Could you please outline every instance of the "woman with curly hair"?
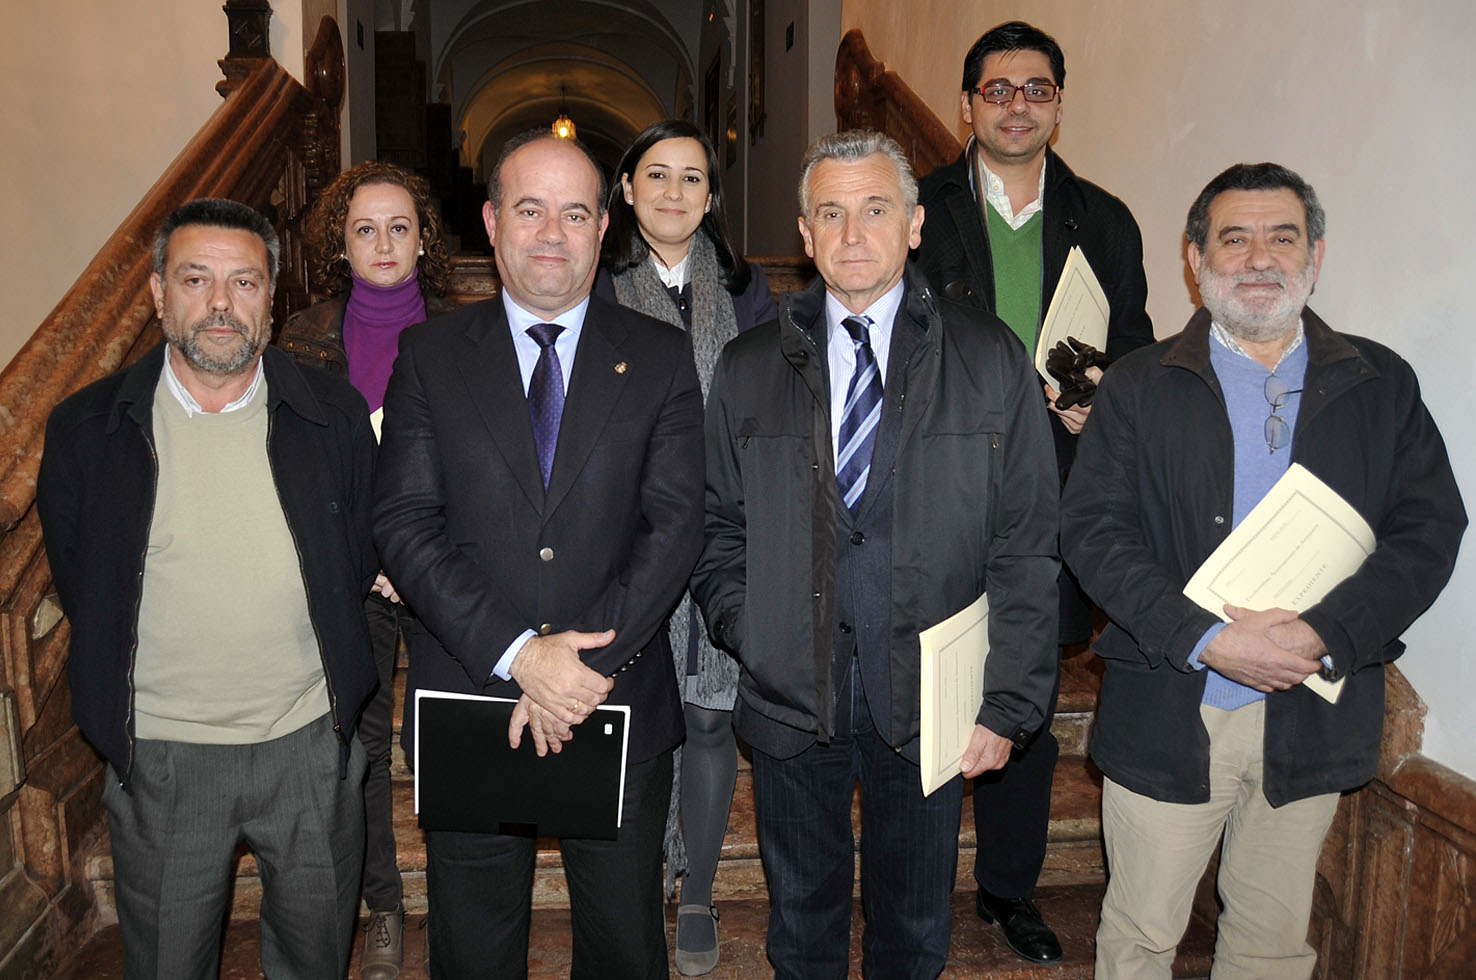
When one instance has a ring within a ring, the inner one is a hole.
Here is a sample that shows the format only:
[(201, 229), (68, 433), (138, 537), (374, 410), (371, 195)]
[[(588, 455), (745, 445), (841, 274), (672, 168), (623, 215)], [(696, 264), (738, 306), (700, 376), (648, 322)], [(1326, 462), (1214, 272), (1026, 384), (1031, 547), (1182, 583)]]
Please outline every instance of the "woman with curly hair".
[[(442, 238), (440, 219), (424, 180), (394, 165), (371, 160), (343, 172), (329, 186), (310, 212), (306, 232), (313, 281), (329, 297), (289, 318), (276, 343), (303, 363), (315, 364), (348, 379), (367, 400), (376, 436), (380, 431), (383, 399), (402, 330), (452, 308), (441, 297), (449, 274), (449, 256)], [(370, 759), (365, 789), (367, 843), (362, 892), (370, 913), (360, 971), (364, 980), (392, 980), (402, 964), (403, 898), (392, 819), (390, 770), (393, 700), (393, 673), (401, 630), (410, 619), (390, 581), (381, 572), (365, 605), (381, 685), (365, 710), (358, 731)]]
[[(705, 134), (690, 122), (671, 120), (656, 123), (639, 134), (619, 162), (608, 202), (609, 221), (596, 291), (626, 306), (689, 331), (704, 398), (722, 346), (741, 331), (778, 318), (777, 305), (761, 268), (744, 260), (732, 243), (727, 226), (716, 152)], [(686, 595), (670, 621), (671, 641), (684, 702), (687, 736), (677, 758), (667, 838), (668, 888), (676, 874), (684, 871), (678, 914), (675, 965), (684, 976), (711, 972), (718, 960), (717, 911), (712, 902), (712, 887), (729, 813), (738, 759), (731, 722), (739, 673), (736, 661), (710, 643), (697, 606)]]

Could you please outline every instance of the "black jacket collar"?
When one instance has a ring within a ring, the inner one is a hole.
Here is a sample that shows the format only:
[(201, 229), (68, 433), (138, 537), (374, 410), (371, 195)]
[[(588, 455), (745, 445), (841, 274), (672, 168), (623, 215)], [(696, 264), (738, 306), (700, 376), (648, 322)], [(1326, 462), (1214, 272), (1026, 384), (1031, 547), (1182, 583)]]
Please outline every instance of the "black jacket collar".
[[(269, 344), (263, 352), (268, 411), (273, 413), (283, 404), (305, 420), (318, 425), (327, 425), (327, 419), (318, 400), (300, 370), (287, 354)], [(125, 412), (139, 425), (150, 425), (154, 395), (163, 369), (165, 342), (160, 342), (125, 371), (114, 398), (107, 428), (108, 433), (115, 432)]]

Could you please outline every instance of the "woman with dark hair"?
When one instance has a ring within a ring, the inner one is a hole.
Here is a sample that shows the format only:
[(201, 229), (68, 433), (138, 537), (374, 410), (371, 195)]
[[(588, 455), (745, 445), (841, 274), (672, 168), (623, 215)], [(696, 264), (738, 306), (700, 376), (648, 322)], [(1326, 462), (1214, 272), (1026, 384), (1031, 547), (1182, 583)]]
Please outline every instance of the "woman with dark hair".
[[(348, 379), (367, 400), (376, 436), (379, 432), (384, 394), (403, 329), (451, 308), (441, 297), (449, 274), (449, 256), (442, 238), (440, 219), (424, 180), (394, 165), (370, 161), (340, 173), (309, 212), (306, 233), (312, 279), (329, 297), (289, 318), (276, 343), (303, 363), (315, 364)], [(381, 572), (365, 605), (381, 685), (362, 716), (358, 734), (368, 753), (369, 769), (364, 789), (367, 835), (362, 894), (370, 912), (360, 970), (363, 980), (388, 980), (398, 975), (402, 963), (404, 906), (392, 818), (390, 768), (393, 703), (393, 672), (401, 632), (410, 619), (391, 583)]]
[[(761, 268), (743, 260), (729, 238), (716, 152), (704, 133), (690, 122), (669, 120), (647, 127), (621, 157), (608, 201), (609, 222), (596, 292), (630, 308), (686, 329), (690, 334), (704, 398), (722, 347), (742, 330), (776, 319), (779, 311)], [(685, 869), (679, 904), (675, 964), (683, 976), (709, 973), (718, 962), (717, 911), (712, 904), (712, 884), (726, 828), (738, 758), (731, 723), (738, 676), (737, 662), (711, 644), (695, 604), (686, 595), (669, 623), (688, 734), (677, 760), (667, 838), (668, 884)]]

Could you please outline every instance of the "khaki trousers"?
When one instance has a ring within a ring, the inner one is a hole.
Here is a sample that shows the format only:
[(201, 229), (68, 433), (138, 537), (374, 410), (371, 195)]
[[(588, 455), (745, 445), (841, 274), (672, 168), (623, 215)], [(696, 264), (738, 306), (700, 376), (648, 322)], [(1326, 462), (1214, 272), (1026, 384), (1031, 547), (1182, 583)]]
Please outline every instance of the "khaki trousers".
[(1096, 941), (1096, 980), (1168, 980), (1176, 949), (1187, 926), (1196, 887), (1223, 832), (1223, 841), (1217, 885), (1222, 902), (1211, 980), (1307, 980), (1316, 964), (1316, 952), (1306, 941), (1317, 859), (1340, 797), (1329, 793), (1272, 808), (1262, 790), (1264, 700), (1232, 711), (1203, 706), (1200, 713), (1210, 736), (1210, 801), (1203, 804), (1166, 804), (1104, 779), (1102, 823), (1110, 875)]

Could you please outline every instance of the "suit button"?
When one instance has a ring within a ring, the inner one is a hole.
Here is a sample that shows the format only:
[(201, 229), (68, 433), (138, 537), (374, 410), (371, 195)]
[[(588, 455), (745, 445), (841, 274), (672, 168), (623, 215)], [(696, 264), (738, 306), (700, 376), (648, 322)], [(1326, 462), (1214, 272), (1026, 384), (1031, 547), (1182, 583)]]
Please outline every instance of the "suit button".
[(840, 631), (844, 634), (850, 634), (852, 631), (852, 627), (849, 623), (842, 621), (838, 625)]
[(540, 549), (539, 554), (540, 559), (544, 562), (551, 562), (554, 557), (554, 552), (552, 548), (546, 546)]
[(539, 628), (539, 634), (545, 636), (551, 634), (552, 630), (552, 625), (548, 623), (542, 623)]
[(853, 532), (849, 539), (853, 545), (862, 545), (866, 539), (864, 534), (858, 530)]

